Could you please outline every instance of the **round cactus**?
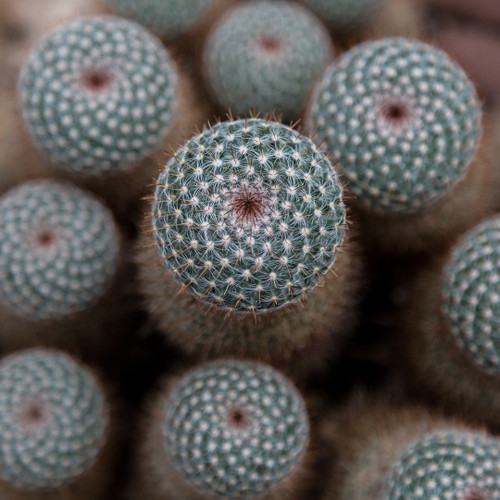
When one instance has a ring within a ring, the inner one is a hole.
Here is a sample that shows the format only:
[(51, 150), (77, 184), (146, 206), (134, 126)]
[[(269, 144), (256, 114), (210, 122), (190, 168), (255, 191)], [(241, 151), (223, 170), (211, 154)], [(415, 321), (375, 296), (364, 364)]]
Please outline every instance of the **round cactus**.
[(360, 31), (370, 26), (381, 9), (383, 4), (383, 0), (302, 0), (304, 4), (310, 8), (337, 33), (346, 34)]
[(143, 159), (157, 148), (172, 125), (177, 103), (177, 74), (174, 64), (160, 42), (139, 25), (119, 18), (99, 16), (82, 18), (58, 28), (43, 39), (34, 50), (22, 71), (19, 84), (22, 113), (28, 131), (35, 144), (60, 168), (81, 174), (91, 175), (122, 170)]
[(153, 213), (154, 236), (164, 263), (182, 287), (205, 303), (229, 310), (263, 312), (300, 300), (320, 282), (332, 267), (344, 236), (346, 214), (338, 176), (327, 158), (319, 152), (313, 142), (287, 126), (258, 119), (223, 122), (211, 127), (193, 138), (180, 148), (166, 166), (157, 183)]
[(111, 7), (123, 16), (129, 17), (151, 29), (166, 39), (172, 39), (182, 34), (187, 31), (203, 19), (212, 3), (212, 0), (111, 0)]
[(339, 62), (328, 69), (316, 90), (310, 112), (310, 125), (325, 141), (325, 147), (343, 167), (345, 175), (350, 182), (350, 190), (357, 196), (356, 203), (370, 212), (389, 213), (417, 211), (445, 197), (465, 175), (479, 147), (481, 107), (474, 87), (465, 74), (445, 53), (424, 43), (400, 38), (391, 38), (362, 44), (348, 51)]
[(442, 430), (423, 437), (408, 447), (392, 466), (387, 483), (387, 498), (396, 500), (441, 499), (486, 500), (500, 499), (500, 476), (498, 472), (498, 464), (500, 460), (500, 440), (489, 437), (481, 433)]
[(263, 113), (279, 112), (286, 117), (295, 117), (299, 115), (316, 79), (320, 77), (323, 70), (332, 57), (333, 51), (327, 32), (315, 17), (304, 8), (291, 2), (258, 1), (232, 9), (210, 35), (204, 54), (204, 67), (207, 78), (216, 98), (223, 107), (230, 108), (233, 113), (247, 113), (251, 110)]
[(0, 218), (2, 222), (0, 229), (0, 300), (4, 306), (18, 315), (35, 320), (56, 320), (87, 308), (101, 296), (114, 276), (117, 267), (119, 252), (119, 235), (111, 213), (94, 197), (70, 185), (47, 181), (32, 181), (19, 186), (7, 192), (0, 200)]
[(95, 462), (103, 447), (108, 425), (107, 405), (102, 389), (92, 374), (65, 354), (54, 350), (33, 349), (21, 352), (4, 358), (0, 363), (0, 467), (0, 480), (10, 485), (26, 490), (55, 488), (71, 482), (89, 470)]
[(199, 493), (191, 498), (245, 499), (267, 498), (266, 494), (277, 489), (281, 491), (293, 482), (293, 477), (302, 467), (309, 440), (309, 423), (304, 401), (297, 389), (279, 372), (263, 364), (246, 361), (222, 360), (205, 364), (190, 371), (173, 385), (167, 398), (162, 400), (162, 431), (164, 452), (184, 481)]

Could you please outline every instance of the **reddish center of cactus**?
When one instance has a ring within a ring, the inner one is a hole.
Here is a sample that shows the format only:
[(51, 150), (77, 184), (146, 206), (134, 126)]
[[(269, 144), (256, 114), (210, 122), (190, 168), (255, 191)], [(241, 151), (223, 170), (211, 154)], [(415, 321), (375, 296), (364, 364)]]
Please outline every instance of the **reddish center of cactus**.
[(90, 92), (95, 93), (100, 93), (108, 89), (112, 83), (113, 79), (113, 75), (109, 70), (101, 68), (91, 68), (93, 69), (88, 69), (82, 72), (81, 77), (81, 83), (84, 89)]
[(232, 216), (235, 223), (240, 223), (244, 225), (257, 225), (266, 215), (268, 211), (270, 199), (263, 192), (250, 188), (244, 187), (239, 190), (229, 193), (228, 209), (226, 213)]
[(36, 232), (34, 239), (34, 244), (37, 249), (43, 251), (48, 251), (54, 248), (57, 244), (58, 237), (56, 231), (50, 228), (43, 228)]
[(227, 414), (227, 418), (228, 426), (234, 430), (239, 430), (239, 431), (248, 429), (250, 425), (250, 419), (243, 409), (239, 407), (233, 407), (228, 410)]
[(40, 398), (34, 397), (28, 397), (21, 405), (18, 417), (18, 420), (25, 431), (32, 432), (39, 428), (43, 427), (48, 421), (50, 417), (49, 409), (47, 403)]
[(379, 111), (382, 120), (384, 124), (392, 129), (400, 130), (408, 126), (411, 121), (413, 115), (411, 106), (402, 100), (390, 99), (381, 104)]
[(473, 489), (468, 492), (463, 498), (463, 500), (488, 500), (488, 498), (485, 493), (476, 489)]
[(283, 41), (279, 38), (271, 34), (265, 34), (258, 38), (256, 42), (257, 50), (262, 54), (266, 56), (275, 56), (279, 55), (282, 50), (283, 46)]

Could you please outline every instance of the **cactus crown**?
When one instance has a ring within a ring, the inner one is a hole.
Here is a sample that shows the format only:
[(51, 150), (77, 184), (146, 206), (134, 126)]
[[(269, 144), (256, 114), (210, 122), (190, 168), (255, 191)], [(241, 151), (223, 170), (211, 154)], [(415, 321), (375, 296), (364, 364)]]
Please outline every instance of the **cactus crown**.
[(476, 153), (479, 141), (481, 109), (475, 89), (463, 71), (445, 53), (426, 44), (401, 38), (390, 38), (361, 44), (347, 52), (340, 61), (329, 69), (316, 89), (310, 115), (311, 126), (325, 141), (325, 147), (343, 167), (353, 193), (358, 196), (357, 203), (371, 211), (382, 212), (408, 212), (418, 210), (444, 197), (464, 176)]
[(354, 32), (368, 27), (382, 7), (383, 0), (302, 0), (302, 2), (310, 8), (336, 32), (345, 33)]
[(174, 276), (191, 293), (207, 304), (214, 304), (227, 310), (262, 312), (280, 307), (298, 300), (315, 287), (333, 265), (344, 236), (346, 214), (338, 177), (329, 160), (319, 151), (310, 139), (281, 124), (260, 119), (250, 119), (224, 122), (213, 126), (194, 137), (178, 150), (159, 177), (153, 207), (153, 228), (159, 251), (165, 265), (174, 272)]
[(135, 162), (142, 160), (157, 147), (172, 124), (177, 101), (177, 76), (175, 66), (162, 44), (139, 25), (122, 19), (104, 16), (82, 18), (59, 27), (43, 39), (33, 51), (20, 76), (20, 95), (23, 118), (31, 137), (37, 146), (60, 168), (83, 174), (92, 175), (125, 169)]
[(108, 421), (106, 405), (103, 393), (93, 375), (62, 352), (44, 349), (32, 349), (6, 357), (0, 363), (0, 467), (0, 479), (22, 489), (32, 490), (57, 487), (69, 482), (88, 470), (102, 448)]
[(387, 483), (387, 493), (385, 497), (392, 500), (418, 500), (422, 499), (435, 500), (449, 499), (454, 500), (489, 500), (500, 499), (500, 476), (498, 472), (498, 466), (500, 459), (500, 440), (478, 433), (447, 430), (427, 435), (410, 446), (393, 465)]
[(250, 499), (277, 487), (291, 476), (296, 468), (300, 465), (309, 441), (309, 429), (308, 418), (303, 399), (294, 386), (282, 375), (273, 368), (254, 362), (225, 360), (207, 363), (189, 372), (174, 387), (164, 407), (164, 421), (163, 428), (166, 450), (176, 468), (180, 471), (190, 484), (207, 494), (222, 498)]
[(0, 218), (2, 222), (0, 229), (0, 300), (16, 313), (34, 320), (44, 319), (55, 320), (88, 307), (104, 292), (116, 270), (119, 251), (119, 235), (111, 214), (95, 197), (70, 185), (49, 181), (32, 181), (12, 189), (0, 199)]
[(257, 1), (247, 5), (243, 5), (232, 9), (210, 36), (204, 54), (205, 73), (216, 97), (222, 106), (230, 108), (232, 112), (244, 114), (252, 110), (263, 113), (279, 112), (288, 117), (296, 117), (309, 94), (314, 82), (320, 75), (332, 56), (333, 50), (328, 34), (319, 21), (309, 12), (299, 5), (291, 2)]
[(201, 21), (212, 3), (212, 0), (111, 0), (111, 4), (112, 8), (122, 15), (130, 18), (148, 27), (166, 39), (170, 40), (180, 35), (189, 30), (192, 26)]
[(485, 221), (464, 235), (454, 249), (445, 268), (443, 288), (443, 311), (449, 328), (463, 353), (483, 371), (500, 376), (500, 216)]

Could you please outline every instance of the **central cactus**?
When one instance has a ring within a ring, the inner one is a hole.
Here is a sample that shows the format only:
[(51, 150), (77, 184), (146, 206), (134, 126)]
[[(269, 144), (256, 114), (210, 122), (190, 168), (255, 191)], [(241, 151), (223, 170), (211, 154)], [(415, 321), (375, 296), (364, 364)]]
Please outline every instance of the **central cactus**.
[(153, 229), (158, 248), (164, 263), (182, 287), (205, 303), (229, 310), (260, 313), (276, 309), (304, 298), (323, 278), (332, 267), (344, 237), (346, 214), (338, 176), (328, 160), (307, 137), (284, 125), (259, 119), (249, 119), (220, 123), (195, 136), (177, 151), (158, 180), (153, 208)]

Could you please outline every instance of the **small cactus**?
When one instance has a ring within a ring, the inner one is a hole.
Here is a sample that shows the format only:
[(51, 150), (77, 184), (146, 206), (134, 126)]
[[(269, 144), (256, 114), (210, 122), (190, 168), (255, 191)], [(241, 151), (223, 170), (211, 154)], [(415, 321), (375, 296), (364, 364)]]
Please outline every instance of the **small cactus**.
[[(265, 365), (248, 361), (222, 360), (202, 365), (192, 370), (170, 385), (168, 394), (161, 397), (157, 408), (158, 418), (147, 426), (151, 438), (149, 444), (150, 460), (163, 460), (143, 470), (149, 477), (152, 472), (166, 470), (165, 474), (153, 480), (174, 498), (207, 499), (267, 499), (272, 494), (272, 498), (294, 498), (297, 490), (297, 477), (303, 467), (309, 442), (309, 422), (304, 400), (295, 387), (279, 372)], [(161, 425), (161, 443), (157, 441), (154, 425)], [(173, 467), (178, 473), (177, 480), (171, 471)]]
[(144, 25), (158, 34), (167, 40), (173, 39), (186, 32), (203, 19), (214, 0), (110, 0), (111, 5), (114, 10), (121, 15), (128, 17)]
[(333, 265), (344, 238), (346, 214), (339, 179), (329, 160), (319, 151), (311, 140), (288, 127), (281, 124), (260, 119), (250, 119), (224, 122), (213, 126), (193, 138), (177, 151), (159, 177), (154, 198), (152, 223), (157, 246), (163, 262), (183, 288), (203, 302), (230, 311), (260, 313), (274, 310), (303, 298), (322, 281)]
[(99, 298), (107, 288), (117, 269), (120, 244), (118, 232), (111, 214), (97, 199), (73, 186), (52, 181), (32, 181), (9, 190), (0, 200), (0, 218), (2, 222), (0, 229), (0, 301), (5, 308), (32, 320), (57, 320), (87, 308)]
[(7, 498), (3, 489), (9, 486), (24, 490), (42, 490), (60, 487), (73, 482), (92, 468), (101, 452), (106, 438), (108, 423), (107, 403), (99, 383), (90, 372), (67, 355), (56, 350), (34, 349), (20, 352), (9, 356), (0, 361), (0, 465), (0, 492)]
[(424, 43), (400, 38), (390, 38), (361, 44), (345, 54), (341, 60), (328, 69), (316, 90), (310, 112), (310, 125), (325, 141), (325, 147), (342, 166), (352, 192), (357, 196), (356, 203), (367, 211), (388, 214), (415, 212), (434, 203), (450, 194), (459, 181), (464, 178), (478, 148), (480, 133), (481, 107), (474, 87), (460, 67), (443, 52)]
[(247, 5), (241, 5), (231, 10), (210, 35), (204, 53), (205, 74), (216, 98), (224, 108), (230, 108), (233, 113), (244, 114), (253, 111), (262, 113), (281, 112), (285, 118), (296, 118), (300, 113), (315, 81), (332, 58), (333, 50), (326, 30), (312, 14), (299, 5), (291, 2), (256, 1)]
[(172, 125), (177, 103), (177, 72), (170, 57), (159, 41), (138, 24), (117, 18), (101, 16), (83, 18), (61, 26), (44, 38), (35, 48), (22, 71), (19, 82), (21, 106), (24, 122), (33, 141), (59, 168), (89, 176), (123, 170), (142, 160), (157, 148)]

